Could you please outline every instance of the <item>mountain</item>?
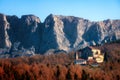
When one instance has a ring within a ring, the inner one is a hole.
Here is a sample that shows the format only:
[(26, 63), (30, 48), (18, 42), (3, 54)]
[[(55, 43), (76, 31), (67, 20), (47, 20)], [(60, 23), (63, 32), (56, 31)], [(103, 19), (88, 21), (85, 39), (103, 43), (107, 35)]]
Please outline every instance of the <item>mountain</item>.
[(59, 49), (67, 51), (76, 50), (80, 48), (82, 48), (88, 45), (92, 45), (101, 44), (112, 41), (120, 39), (120, 20), (110, 20), (110, 19), (98, 22), (92, 22), (88, 20), (81, 18), (70, 16), (53, 15), (51, 13), (45, 20), (43, 30), (43, 40), (42, 44), (43, 46), (41, 50), (45, 50), (47, 48), (46, 50), (50, 49)]
[[(15, 16), (10, 16), (2, 14), (0, 14), (0, 47), (1, 49), (6, 48), (11, 52), (15, 51), (16, 47), (18, 49), (16, 50), (29, 49), (34, 48), (36, 53), (40, 53), (42, 54), (49, 50), (58, 51), (64, 51), (69, 52), (73, 50), (77, 50), (81, 48), (85, 47), (89, 45), (97, 45), (102, 44), (120, 39), (120, 20), (110, 20), (110, 19), (102, 21), (97, 22), (93, 22), (86, 19), (76, 17), (72, 16), (68, 16), (56, 15), (51, 14), (47, 17), (43, 23), (41, 23), (40, 19), (36, 16), (29, 14), (31, 15), (24, 15), (20, 18), (14, 15)], [(16, 46), (17, 43), (19, 43), (20, 44)]]

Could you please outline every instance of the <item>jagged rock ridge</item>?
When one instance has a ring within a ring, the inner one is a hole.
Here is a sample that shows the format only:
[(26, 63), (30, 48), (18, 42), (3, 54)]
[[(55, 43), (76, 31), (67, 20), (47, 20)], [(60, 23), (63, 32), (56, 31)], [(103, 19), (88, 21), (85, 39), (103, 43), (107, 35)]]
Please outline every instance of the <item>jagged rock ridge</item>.
[(16, 16), (7, 16), (3, 14), (0, 14), (0, 48), (4, 48), (6, 47), (12, 50), (14, 43), (19, 42), (20, 42), (20, 46), (19, 44), (18, 48), (19, 49), (23, 48), (28, 49), (34, 46), (36, 54), (37, 53), (43, 53), (51, 49), (58, 50), (63, 50), (67, 52), (74, 50), (90, 45), (102, 44), (108, 42), (120, 39), (120, 20), (110, 20), (110, 19), (102, 21), (96, 22), (92, 22), (86, 19), (76, 17), (72, 16), (53, 15), (51, 14), (45, 19), (44, 23), (41, 23), (39, 18), (33, 15), (24, 15), (20, 18), (19, 18)]

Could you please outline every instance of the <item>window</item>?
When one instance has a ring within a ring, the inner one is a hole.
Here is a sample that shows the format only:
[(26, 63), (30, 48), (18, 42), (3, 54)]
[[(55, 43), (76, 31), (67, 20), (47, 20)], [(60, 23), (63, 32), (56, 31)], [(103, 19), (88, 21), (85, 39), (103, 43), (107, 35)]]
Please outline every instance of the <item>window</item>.
[(98, 51), (96, 51), (95, 55), (98, 55)]

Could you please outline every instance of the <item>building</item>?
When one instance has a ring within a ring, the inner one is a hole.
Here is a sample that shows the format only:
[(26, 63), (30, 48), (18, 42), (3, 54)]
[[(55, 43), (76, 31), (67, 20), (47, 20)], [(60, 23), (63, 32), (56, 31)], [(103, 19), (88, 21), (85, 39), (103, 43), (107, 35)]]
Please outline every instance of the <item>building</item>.
[[(98, 63), (98, 64), (103, 62), (104, 60), (104, 53), (101, 53), (101, 50), (94, 47), (85, 47), (85, 48), (80, 50), (75, 53), (75, 64), (83, 64), (84, 62), (87, 64)], [(85, 62), (85, 61), (86, 61), (87, 62)]]
[(104, 60), (104, 53), (101, 52), (101, 50), (96, 48), (90, 47), (92, 51), (93, 57), (94, 60), (98, 63), (102, 63)]
[(88, 62), (84, 59), (81, 59), (79, 56), (79, 52), (76, 52), (75, 54), (75, 58), (74, 62), (75, 64), (86, 65), (87, 63)]
[(87, 63), (87, 61), (83, 59), (79, 59), (74, 61), (75, 64), (86, 65)]

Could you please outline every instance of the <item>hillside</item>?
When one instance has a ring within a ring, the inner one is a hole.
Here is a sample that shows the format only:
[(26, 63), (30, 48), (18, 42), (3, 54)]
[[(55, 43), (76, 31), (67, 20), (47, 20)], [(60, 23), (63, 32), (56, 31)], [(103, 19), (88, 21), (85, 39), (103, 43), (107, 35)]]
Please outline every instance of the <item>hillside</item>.
[(87, 66), (82, 66), (73, 64), (74, 56), (74, 52), (67, 54), (62, 53), (58, 54), (53, 54), (45, 56), (46, 55), (37, 55), (30, 57), (13, 58), (5, 59), (0, 59), (0, 80), (120, 80), (120, 47), (120, 43), (109, 43), (111, 44), (106, 44), (101, 46), (97, 46), (97, 48), (101, 48), (100, 49), (105, 51), (105, 59), (104, 63), (100, 64), (100, 66), (96, 68), (95, 67)]

